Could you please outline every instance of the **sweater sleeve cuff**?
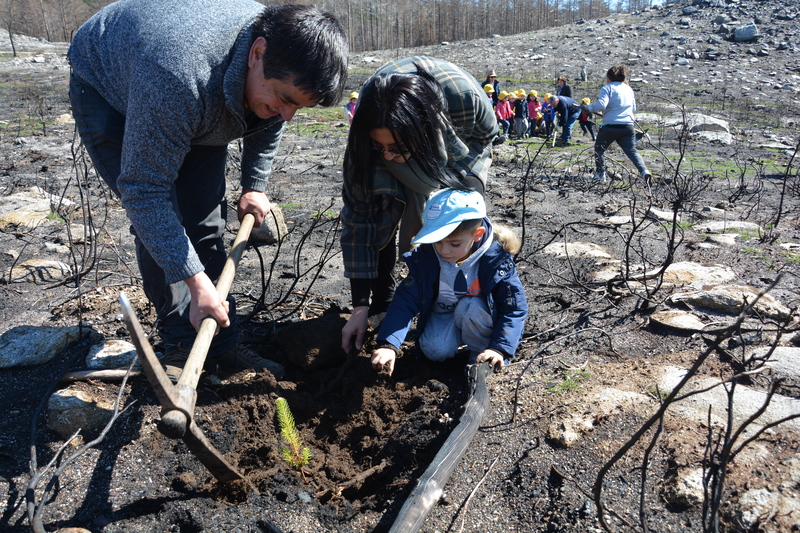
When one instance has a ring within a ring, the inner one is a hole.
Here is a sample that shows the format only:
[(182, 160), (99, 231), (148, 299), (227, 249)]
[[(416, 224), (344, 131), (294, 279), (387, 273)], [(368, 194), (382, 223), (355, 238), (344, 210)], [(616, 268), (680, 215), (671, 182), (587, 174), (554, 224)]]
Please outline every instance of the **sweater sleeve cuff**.
[(369, 306), (370, 302), (371, 284), (372, 280), (364, 278), (350, 278), (350, 282), (352, 298), (352, 307)]

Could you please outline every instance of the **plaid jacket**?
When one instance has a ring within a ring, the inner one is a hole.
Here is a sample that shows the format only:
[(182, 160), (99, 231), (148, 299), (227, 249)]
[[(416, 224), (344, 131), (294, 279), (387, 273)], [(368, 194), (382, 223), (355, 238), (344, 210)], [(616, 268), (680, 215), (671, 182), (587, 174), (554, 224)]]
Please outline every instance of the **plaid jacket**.
[[(416, 56), (390, 62), (379, 69), (374, 76), (395, 72), (412, 73), (417, 71), (415, 63), (434, 76), (443, 88), (448, 104), (450, 119), (453, 127), (444, 133), (448, 156), (447, 166), (463, 177), (474, 175), (485, 184), (491, 162), (490, 147), (499, 130), (491, 103), (474, 77), (452, 63), (430, 57)], [(377, 154), (371, 154), (369, 162), (372, 176), (371, 198), (366, 198), (358, 188), (350, 186), (349, 168), (344, 168), (343, 207), (341, 216), (343, 227), (341, 237), (345, 277), (371, 279), (377, 277), (378, 253), (393, 237), (406, 206), (406, 194), (413, 194), (394, 178)], [(371, 83), (372, 77), (365, 84)]]

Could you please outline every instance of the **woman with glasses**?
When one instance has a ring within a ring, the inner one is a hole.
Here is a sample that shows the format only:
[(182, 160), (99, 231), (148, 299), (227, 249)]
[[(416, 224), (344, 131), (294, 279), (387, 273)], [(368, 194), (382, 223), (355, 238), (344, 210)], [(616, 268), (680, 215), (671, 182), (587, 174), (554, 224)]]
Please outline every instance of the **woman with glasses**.
[(350, 279), (353, 312), (342, 332), (342, 346), (345, 351), (361, 348), (369, 317), (384, 313), (395, 291), (394, 268), (397, 256), (398, 238), (401, 255), (410, 249), (410, 241), (422, 225), (421, 215), (426, 199), (435, 191), (446, 188), (484, 192), (491, 156), (490, 147), (499, 130), (490, 101), (474, 77), (452, 63), (429, 57), (416, 56), (391, 62), (383, 66), (363, 84), (349, 135), (344, 161), (344, 173), (341, 241), (345, 276)]

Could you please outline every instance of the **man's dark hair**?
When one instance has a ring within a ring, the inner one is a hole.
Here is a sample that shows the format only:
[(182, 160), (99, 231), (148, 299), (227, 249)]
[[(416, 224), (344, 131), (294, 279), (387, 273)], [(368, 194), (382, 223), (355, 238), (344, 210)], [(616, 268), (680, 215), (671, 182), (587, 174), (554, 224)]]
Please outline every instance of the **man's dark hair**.
[(608, 69), (606, 76), (612, 82), (625, 82), (628, 76), (628, 67), (625, 65), (617, 65), (619, 66), (614, 66)]
[(446, 98), (442, 87), (431, 74), (416, 64), (416, 73), (392, 73), (375, 75), (363, 86), (359, 96), (359, 102), (350, 130), (344, 164), (346, 169), (350, 167), (353, 184), (359, 186), (369, 197), (371, 182), (370, 169), (379, 154), (373, 150), (370, 134), (374, 129), (387, 128), (392, 132), (397, 143), (405, 147), (426, 177), (433, 180), (442, 188), (467, 189), (457, 174), (446, 167), (446, 154), (441, 153), (443, 134), (447, 127), (451, 125)]
[(255, 23), (253, 39), (264, 37), (268, 43), (264, 58), (264, 77), (287, 81), (293, 79), (293, 83), (298, 89), (318, 97), (318, 105), (327, 106), (337, 105), (341, 100), (346, 82), (349, 49), (346, 35), (342, 26), (334, 16), (311, 5), (284, 5), (266, 7)]

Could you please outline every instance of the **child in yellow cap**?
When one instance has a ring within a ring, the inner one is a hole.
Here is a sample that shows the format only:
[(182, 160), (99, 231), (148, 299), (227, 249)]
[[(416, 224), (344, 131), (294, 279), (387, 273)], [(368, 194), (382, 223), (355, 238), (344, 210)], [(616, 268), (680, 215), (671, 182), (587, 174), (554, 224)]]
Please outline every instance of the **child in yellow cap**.
[(495, 99), (495, 92), (496, 92), (494, 88), (491, 84), (484, 84), (483, 89), (486, 94), (488, 98), (492, 103), (493, 108), (494, 107), (496, 106)]
[[(593, 141), (595, 141), (595, 123), (591, 120), (591, 116), (582, 110), (582, 111), (579, 117), (579, 121), (581, 129), (585, 136), (588, 132), (591, 136)], [(584, 107), (590, 103), (590, 99), (588, 97), (581, 100), (581, 103)]]
[(528, 119), (529, 121), (528, 136), (533, 137), (539, 134), (542, 125), (541, 118), (541, 105), (538, 99), (538, 93), (534, 89), (528, 92), (527, 100), (529, 115)]
[(549, 104), (550, 93), (545, 93), (542, 101), (540, 110), (542, 114), (543, 129), (546, 137), (549, 138), (554, 134), (555, 109)]
[(514, 129), (516, 136), (520, 139), (528, 137), (528, 120), (529, 114), (525, 91), (520, 89), (515, 92), (516, 100), (513, 105), (514, 111)]
[(504, 136), (508, 136), (511, 131), (511, 121), (513, 118), (513, 111), (511, 105), (508, 100), (509, 93), (505, 91), (501, 91), (499, 94), (499, 99), (495, 109), (495, 115)]

